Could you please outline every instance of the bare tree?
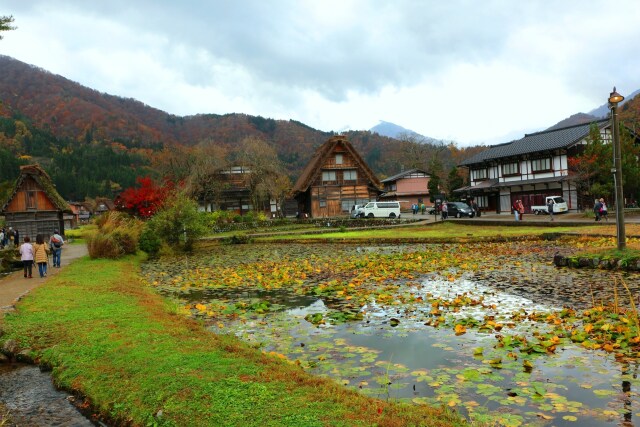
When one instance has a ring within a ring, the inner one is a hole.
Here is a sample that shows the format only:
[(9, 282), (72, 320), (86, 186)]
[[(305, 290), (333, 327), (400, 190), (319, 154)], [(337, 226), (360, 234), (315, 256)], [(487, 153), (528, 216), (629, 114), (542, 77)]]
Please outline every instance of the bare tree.
[(210, 141), (204, 141), (195, 147), (192, 153), (193, 160), (190, 166), (190, 172), (185, 181), (185, 190), (190, 196), (195, 197), (203, 201), (205, 206), (209, 206), (213, 203), (219, 205), (222, 194), (229, 184), (224, 178), (221, 172), (228, 167), (229, 164), (227, 160), (228, 152), (226, 148), (214, 144)]
[(283, 164), (278, 157), (274, 148), (263, 140), (253, 137), (249, 137), (241, 141), (237, 155), (238, 161), (251, 170), (249, 184), (251, 195), (253, 205), (255, 209), (271, 199), (276, 199), (280, 206), (291, 186), (291, 183), (285, 173)]

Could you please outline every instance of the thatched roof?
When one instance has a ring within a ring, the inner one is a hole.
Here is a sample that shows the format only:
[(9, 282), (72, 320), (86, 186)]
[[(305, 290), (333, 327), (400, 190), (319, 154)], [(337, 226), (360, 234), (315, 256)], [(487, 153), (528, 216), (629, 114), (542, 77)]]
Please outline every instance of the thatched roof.
[(358, 166), (365, 174), (371, 185), (380, 190), (383, 187), (380, 181), (354, 148), (345, 136), (334, 136), (328, 140), (318, 148), (298, 179), (295, 184), (292, 190), (293, 195), (305, 192), (321, 172), (322, 168), (327, 158), (333, 154), (336, 144), (342, 144), (347, 152), (349, 152)]
[(28, 165), (20, 166), (20, 175), (16, 181), (11, 195), (2, 207), (2, 213), (6, 210), (9, 204), (21, 187), (25, 179), (29, 177), (35, 180), (38, 185), (45, 193), (50, 200), (57, 209), (64, 212), (72, 213), (72, 209), (57, 191), (49, 175), (37, 164)]

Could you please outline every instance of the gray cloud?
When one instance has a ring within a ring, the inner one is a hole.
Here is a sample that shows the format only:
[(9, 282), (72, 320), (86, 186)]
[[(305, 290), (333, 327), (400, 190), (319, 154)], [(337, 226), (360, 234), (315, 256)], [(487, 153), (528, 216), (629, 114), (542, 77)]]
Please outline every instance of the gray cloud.
[[(377, 0), (273, 1), (121, 0), (90, 2), (83, 0), (6, 0), (4, 14), (14, 14), (18, 28), (15, 35), (33, 44), (15, 49), (28, 57), (42, 56), (30, 62), (43, 67), (42, 55), (47, 54), (46, 66), (54, 65), (82, 83), (123, 96), (133, 96), (174, 113), (181, 111), (223, 113), (240, 107), (249, 113), (312, 120), (311, 126), (343, 126), (353, 115), (361, 124), (370, 116), (370, 125), (394, 115), (431, 129), (414, 129), (422, 133), (461, 136), (464, 129), (435, 129), (449, 125), (450, 118), (438, 116), (442, 110), (464, 107), (466, 121), (490, 112), (501, 104), (493, 96), (508, 86), (513, 113), (508, 129), (486, 129), (498, 136), (519, 128), (537, 126), (517, 121), (525, 117), (549, 120), (545, 114), (573, 114), (575, 106), (590, 100), (583, 110), (596, 107), (614, 84), (628, 93), (640, 87), (634, 41), (640, 39), (640, 13), (633, 0), (616, 2), (615, 11), (606, 0), (591, 1), (588, 7), (578, 0), (516, 2), (504, 0), (471, 1)], [(26, 31), (26, 25), (45, 25), (52, 43), (49, 52), (38, 52)], [(12, 34), (6, 37), (1, 47), (10, 46)], [(480, 117), (479, 123), (492, 123), (491, 118)]]

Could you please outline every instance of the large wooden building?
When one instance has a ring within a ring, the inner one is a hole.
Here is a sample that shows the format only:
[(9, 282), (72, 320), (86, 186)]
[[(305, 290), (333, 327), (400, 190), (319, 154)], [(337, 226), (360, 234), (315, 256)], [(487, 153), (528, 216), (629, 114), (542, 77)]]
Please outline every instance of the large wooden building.
[(45, 171), (38, 165), (20, 166), (20, 175), (17, 180), (13, 191), (11, 195), (3, 206), (1, 212), (5, 217), (6, 225), (19, 231), (21, 237), (30, 236), (34, 241), (36, 234), (42, 234), (48, 237), (55, 229), (64, 234), (64, 213), (72, 214), (71, 208), (65, 200), (57, 192), (51, 179)]
[(298, 212), (315, 218), (339, 216), (348, 213), (354, 204), (364, 204), (369, 201), (376, 200), (382, 189), (382, 184), (347, 139), (343, 136), (335, 136), (326, 141), (316, 152), (293, 187), (292, 193), (298, 204)]

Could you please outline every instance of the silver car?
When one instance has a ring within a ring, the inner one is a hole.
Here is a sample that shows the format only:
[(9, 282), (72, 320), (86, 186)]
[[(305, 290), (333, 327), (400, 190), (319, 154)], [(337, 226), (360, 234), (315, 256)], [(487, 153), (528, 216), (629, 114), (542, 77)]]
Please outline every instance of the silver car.
[(357, 205), (357, 204), (352, 206), (350, 213), (350, 218), (354, 219), (357, 218), (364, 218), (363, 205)]

